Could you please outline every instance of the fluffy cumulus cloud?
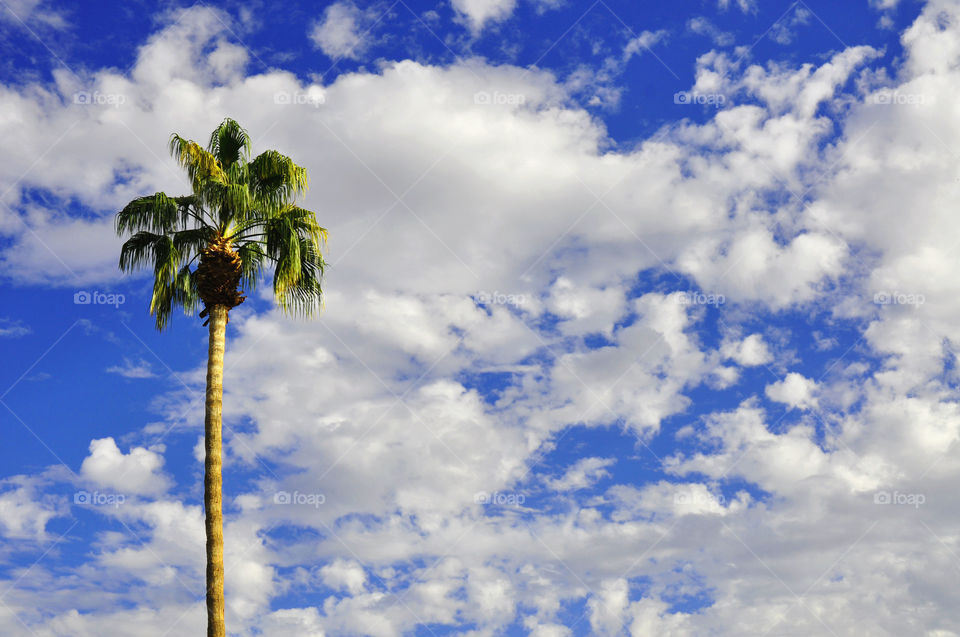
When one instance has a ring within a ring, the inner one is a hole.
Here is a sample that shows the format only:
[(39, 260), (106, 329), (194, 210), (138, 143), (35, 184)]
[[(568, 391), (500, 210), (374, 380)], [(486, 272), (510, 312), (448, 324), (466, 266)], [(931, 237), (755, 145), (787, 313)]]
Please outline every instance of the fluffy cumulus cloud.
[(761, 334), (752, 334), (739, 341), (729, 341), (725, 343), (721, 350), (725, 357), (733, 360), (739, 364), (745, 366), (752, 366), (763, 365), (772, 362), (773, 358), (769, 349)]
[[(210, 8), (190, 8), (144, 45), (130, 74), (96, 70), (83, 79), (55, 70), (55, 83), (0, 87), (0, 131), (10, 143), (0, 162), (0, 181), (79, 199), (96, 214), (74, 218), (15, 187), (3, 194), (4, 273), (22, 284), (112, 280), (116, 247), (108, 214), (136, 194), (186, 187), (162, 150), (170, 130), (200, 139), (228, 113), (248, 127), (258, 148), (280, 148), (305, 165), (316, 184), (304, 206), (320, 211), (332, 234), (325, 314), (317, 323), (296, 322), (243, 306), (232, 312), (225, 384), (226, 468), (241, 475), (226, 498), (228, 623), (240, 635), (410, 634), (433, 625), (468, 626), (469, 634), (597, 635), (809, 634), (960, 634), (951, 593), (960, 541), (952, 498), (960, 464), (951, 452), (960, 435), (949, 344), (959, 342), (955, 203), (958, 199), (954, 87), (960, 82), (960, 7), (933, 0), (903, 35), (904, 55), (895, 76), (869, 72), (878, 50), (846, 47), (813, 65), (757, 64), (712, 51), (698, 60), (695, 91), (730, 95), (730, 104), (704, 120), (675, 122), (629, 150), (610, 150), (606, 131), (551, 73), (466, 59), (439, 66), (404, 59), (313, 86), (282, 70), (248, 71), (246, 55)], [(164, 471), (167, 448), (99, 438), (66, 481), (130, 495), (124, 505), (96, 510), (115, 525), (91, 538), (80, 564), (38, 567), (7, 579), (0, 629), (5, 634), (157, 634), (202, 631), (202, 512)], [(20, 543), (44, 540), (67, 507), (45, 492), (53, 476), (0, 485), (0, 535)], [(327, 54), (351, 56), (361, 44), (354, 5), (329, 7), (312, 36)], [(789, 355), (782, 316), (857, 327), (847, 352), (823, 340)], [(511, 14), (514, 2), (453, 1), (474, 32)], [(73, 93), (92, 90), (129, 97), (116, 109), (74, 103)], [(691, 302), (690, 286), (725, 299), (724, 325), (706, 332), (718, 308)], [(582, 431), (617, 441), (564, 461)], [(322, 108), (274, 99), (313, 90), (324, 96)], [(636, 283), (651, 269), (679, 282), (671, 289)], [(112, 370), (129, 378), (146, 375), (132, 358)], [(474, 96), (496, 92), (525, 100), (485, 103)], [(752, 394), (740, 378), (766, 374)], [(751, 12), (753, 2), (721, 3)], [(79, 235), (88, 249), (69, 250)]]
[(451, 0), (452, 6), (461, 17), (468, 28), (476, 35), (489, 23), (493, 23), (507, 19), (511, 16), (516, 6), (516, 0)]
[(783, 380), (767, 385), (764, 391), (768, 398), (777, 402), (783, 403), (795, 408), (806, 409), (817, 405), (816, 391), (817, 387), (816, 382), (797, 373), (790, 373)]
[(98, 486), (104, 486), (132, 494), (154, 494), (164, 491), (168, 485), (166, 477), (162, 475), (163, 456), (159, 452), (140, 447), (132, 448), (126, 455), (120, 450), (113, 438), (107, 438), (91, 440), (89, 449), (90, 453), (81, 463), (81, 476)]
[[(65, 513), (63, 502), (58, 499), (44, 494), (44, 481), (24, 476), (18, 476), (0, 481), (0, 536), (8, 542), (19, 540), (50, 541), (46, 527), (50, 520)], [(0, 555), (7, 553), (3, 551)]]
[(329, 57), (334, 59), (347, 58), (355, 59), (359, 58), (365, 46), (364, 38), (365, 34), (364, 24), (367, 18), (352, 2), (338, 2), (328, 6), (324, 11), (323, 17), (314, 26), (310, 33), (310, 38), (319, 49)]

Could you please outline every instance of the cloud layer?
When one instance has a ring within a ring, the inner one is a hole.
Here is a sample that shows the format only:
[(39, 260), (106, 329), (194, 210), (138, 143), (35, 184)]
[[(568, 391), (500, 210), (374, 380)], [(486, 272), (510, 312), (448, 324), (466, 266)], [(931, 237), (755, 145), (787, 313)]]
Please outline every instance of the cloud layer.
[[(676, 121), (630, 149), (613, 150), (603, 124), (574, 102), (568, 87), (550, 72), (466, 59), (442, 66), (404, 59), (311, 85), (282, 70), (249, 73), (247, 52), (230, 40), (224, 16), (204, 7), (186, 10), (145, 44), (131, 73), (55, 71), (55, 85), (0, 86), (0, 133), (12, 143), (0, 161), (4, 274), (21, 284), (56, 285), (114, 280), (116, 247), (109, 214), (133, 196), (158, 189), (181, 193), (185, 182), (162, 152), (170, 130), (199, 139), (228, 113), (250, 129), (258, 149), (278, 147), (305, 165), (314, 182), (304, 206), (318, 211), (333, 237), (322, 321), (304, 324), (243, 305), (232, 314), (226, 376), (226, 469), (239, 477), (227, 500), (228, 623), (242, 635), (408, 634), (425, 625), (454, 625), (464, 634), (783, 634), (960, 634), (950, 588), (957, 562), (957, 510), (951, 503), (960, 464), (950, 455), (960, 431), (955, 397), (956, 276), (957, 127), (952, 93), (960, 78), (960, 10), (950, 2), (934, 0), (903, 35), (904, 56), (894, 78), (870, 68), (881, 53), (863, 45), (841, 49), (816, 65), (756, 64), (715, 51), (699, 58), (694, 93), (726, 95), (728, 104), (705, 122)], [(71, 515), (44, 491), (63, 484), (126, 496), (121, 506), (86, 506), (115, 527), (95, 533), (81, 559), (53, 567), (47, 561), (10, 580), (0, 615), (3, 634), (144, 635), (202, 629), (202, 518), (195, 492), (163, 471), (175, 462), (155, 438), (166, 426), (141, 432), (142, 444), (95, 438), (77, 473), (9, 478), (0, 489), (0, 534), (30, 548), (49, 539), (51, 521)], [(330, 6), (312, 35), (325, 54), (351, 56), (360, 42), (347, 4)], [(474, 31), (510, 13), (514, 3), (454, 3)], [(200, 414), (183, 415), (174, 393), (166, 423), (198, 432)], [(842, 349), (807, 332), (831, 333), (839, 325), (857, 332)], [(612, 439), (608, 449), (577, 449), (578, 432)], [(96, 214), (74, 217), (56, 204), (75, 198)], [(112, 371), (142, 377), (132, 358)], [(26, 188), (42, 189), (55, 199), (29, 197)], [(775, 327), (786, 316), (793, 331)]]

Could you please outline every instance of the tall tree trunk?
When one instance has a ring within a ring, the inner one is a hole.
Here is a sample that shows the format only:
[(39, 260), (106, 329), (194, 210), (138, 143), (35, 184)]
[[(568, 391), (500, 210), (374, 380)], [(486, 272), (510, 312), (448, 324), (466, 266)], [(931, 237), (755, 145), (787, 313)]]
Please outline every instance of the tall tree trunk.
[(205, 470), (204, 493), (206, 544), (206, 599), (208, 623), (207, 637), (225, 637), (222, 496), (222, 389), (225, 337), (228, 309), (225, 305), (214, 305), (209, 308), (209, 338), (205, 406)]

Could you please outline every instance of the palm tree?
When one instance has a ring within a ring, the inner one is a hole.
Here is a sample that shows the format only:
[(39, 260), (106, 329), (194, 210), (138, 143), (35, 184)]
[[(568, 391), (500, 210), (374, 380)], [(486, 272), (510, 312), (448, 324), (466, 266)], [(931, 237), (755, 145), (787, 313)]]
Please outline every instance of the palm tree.
[(115, 217), (118, 236), (131, 235), (122, 246), (118, 267), (126, 272), (153, 265), (154, 279), (150, 309), (159, 331), (167, 327), (175, 306), (190, 314), (204, 306), (199, 318), (208, 317), (209, 337), (205, 402), (205, 469), (204, 492), (206, 544), (206, 599), (209, 637), (225, 637), (223, 578), (222, 488), (222, 382), (226, 326), (229, 310), (244, 301), (243, 291), (254, 291), (264, 269), (273, 267), (273, 292), (278, 305), (286, 314), (308, 316), (318, 311), (322, 300), (321, 281), (325, 265), (321, 251), (328, 232), (318, 224), (314, 213), (294, 205), (294, 200), (307, 189), (306, 170), (278, 152), (269, 149), (251, 160), (249, 134), (234, 120), (227, 118), (213, 131), (207, 148), (173, 133), (168, 149), (191, 179), (192, 195), (169, 197), (162, 192), (132, 200)]

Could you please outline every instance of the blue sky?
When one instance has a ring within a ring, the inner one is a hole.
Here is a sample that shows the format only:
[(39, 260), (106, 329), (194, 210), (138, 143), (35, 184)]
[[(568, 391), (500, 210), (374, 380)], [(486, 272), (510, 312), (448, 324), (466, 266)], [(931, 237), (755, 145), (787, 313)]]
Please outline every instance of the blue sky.
[(957, 115), (953, 90), (960, 80), (960, 6), (945, 0), (850, 0), (846, 2), (477, 0), (307, 3), (104, 3), (82, 9), (45, 0), (0, 0), (0, 342), (5, 363), (0, 374), (0, 634), (29, 636), (184, 634), (203, 630), (202, 415), (206, 330), (196, 316), (178, 316), (163, 334), (153, 329), (148, 276), (120, 276), (111, 216), (134, 196), (189, 189), (165, 147), (171, 132), (201, 141), (228, 115), (249, 129), (256, 151), (276, 147), (307, 168), (312, 185), (303, 202), (330, 231), (324, 314), (313, 323), (285, 318), (262, 289), (230, 313), (225, 372), (225, 470), (227, 618), (230, 635), (259, 635), (960, 635), (960, 616), (948, 591), (960, 554), (953, 486), (960, 477), (956, 358), (958, 298)]

